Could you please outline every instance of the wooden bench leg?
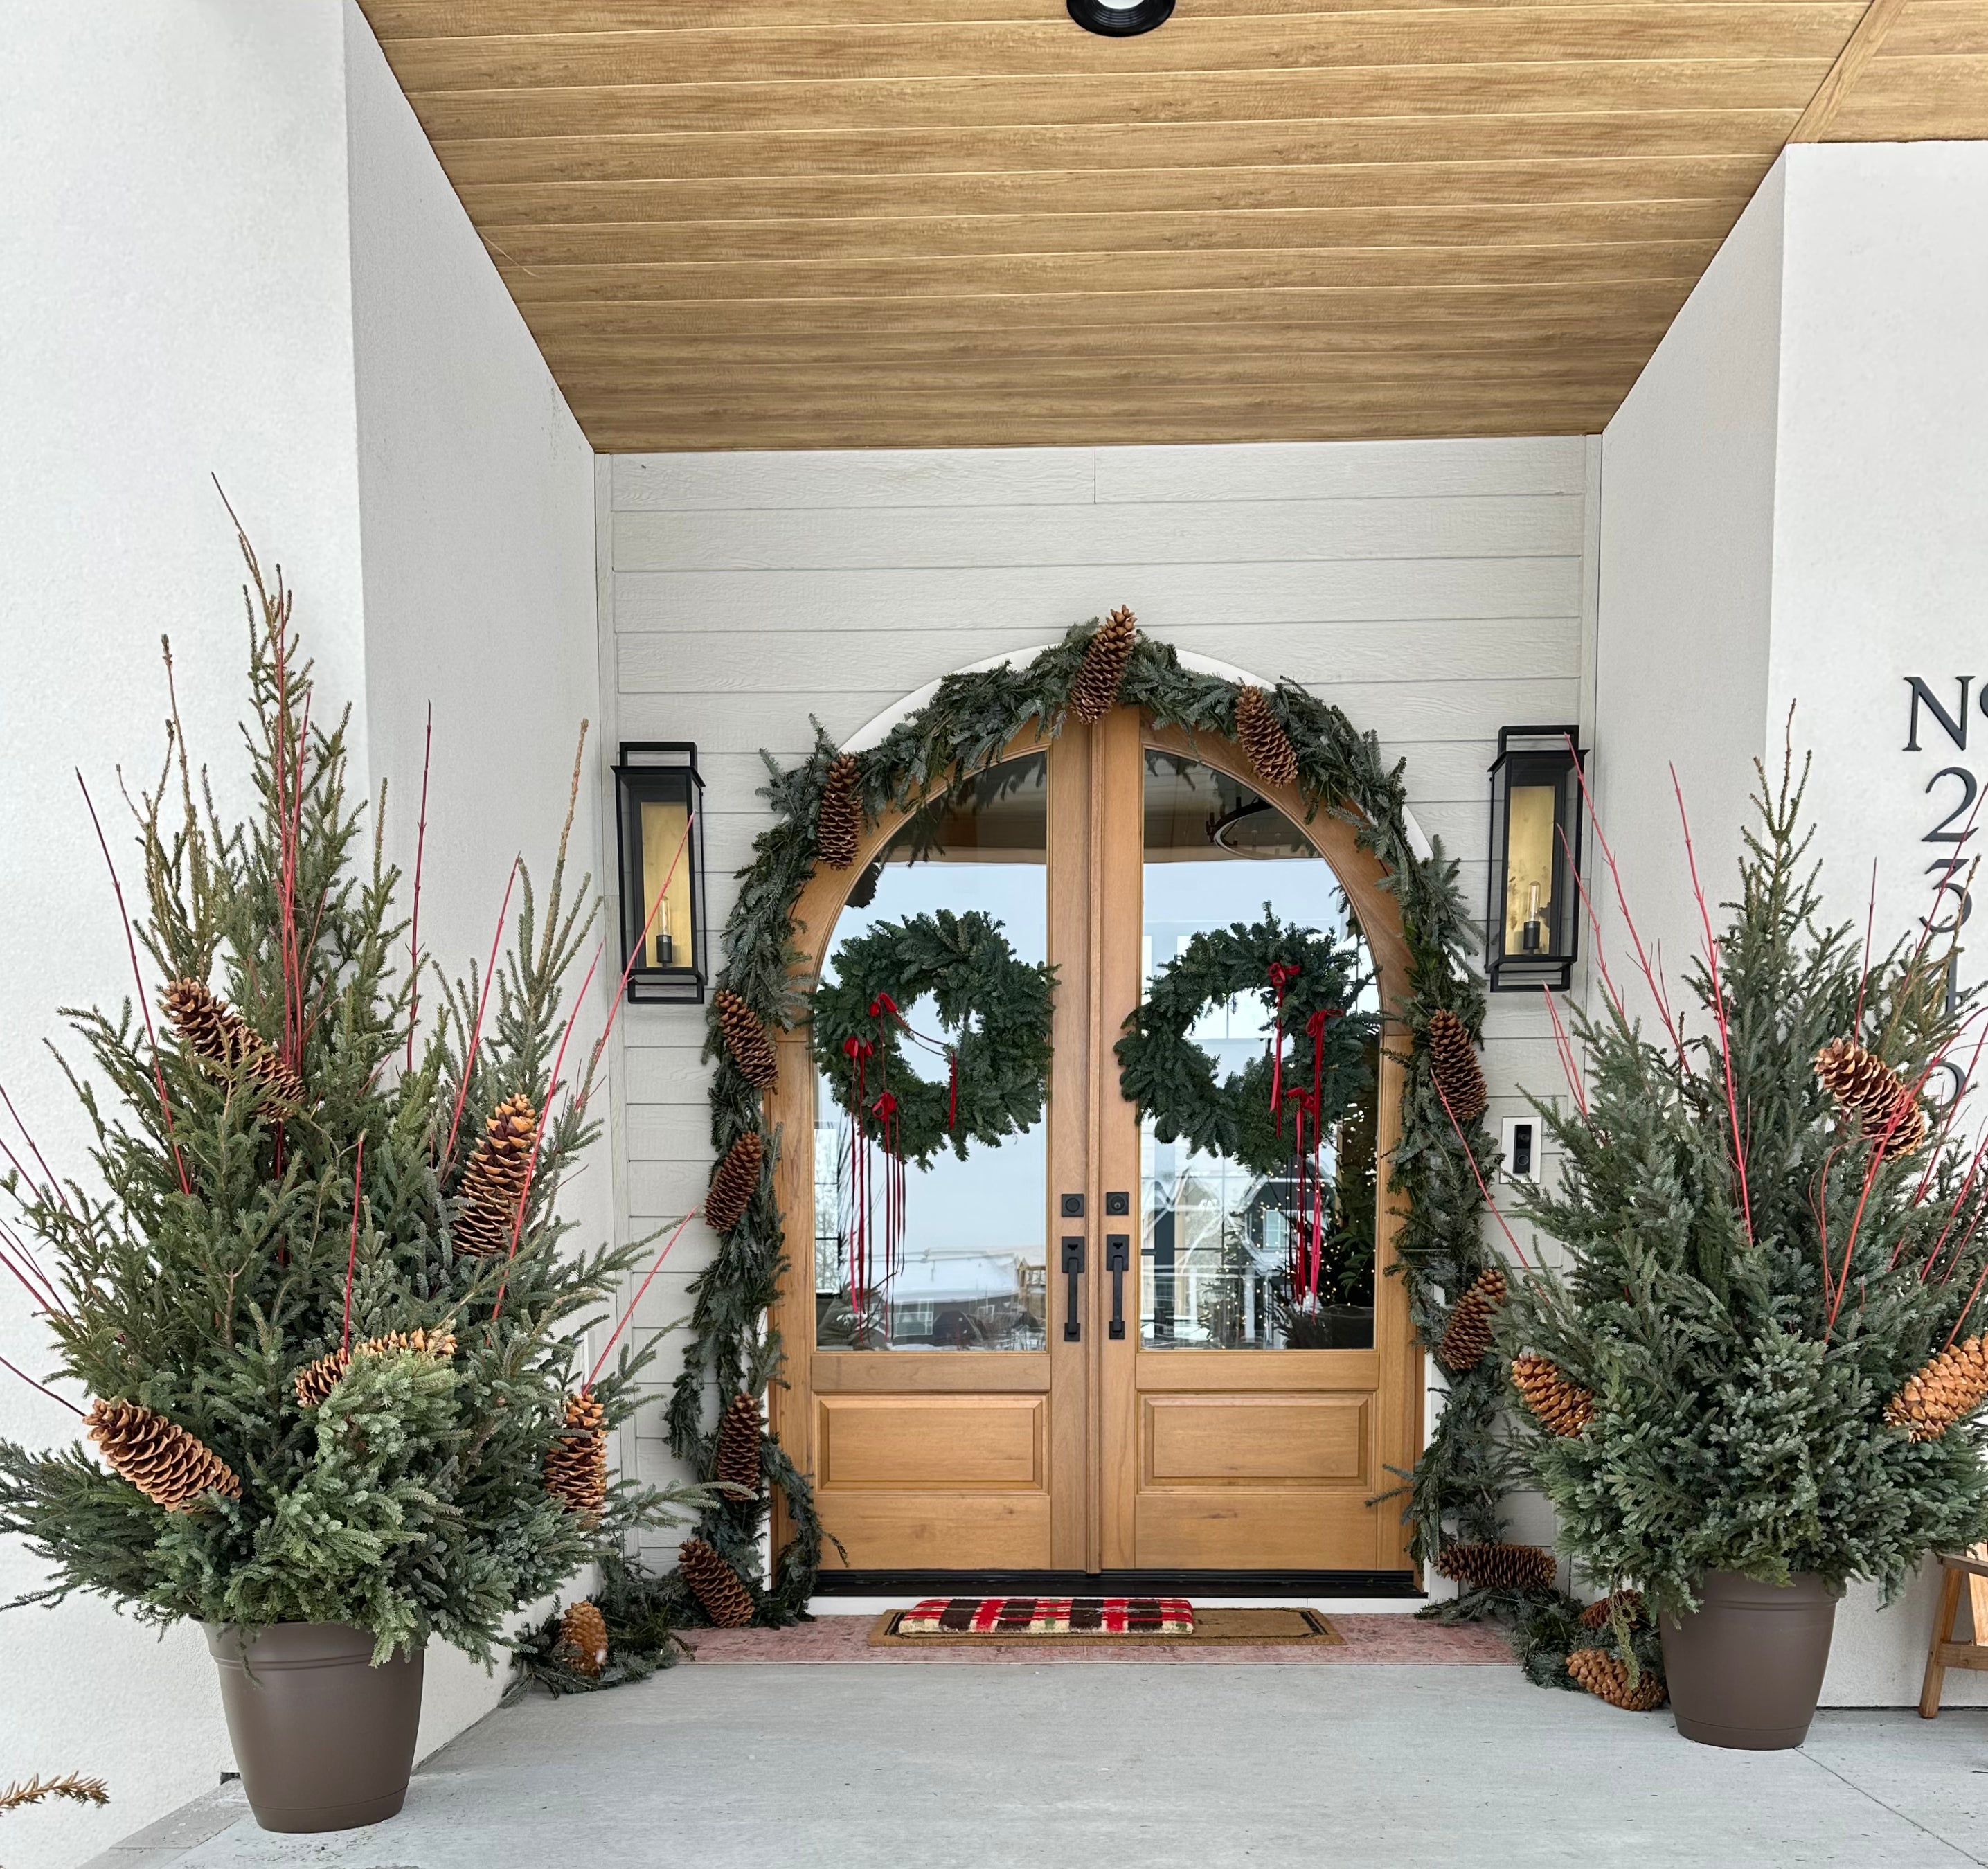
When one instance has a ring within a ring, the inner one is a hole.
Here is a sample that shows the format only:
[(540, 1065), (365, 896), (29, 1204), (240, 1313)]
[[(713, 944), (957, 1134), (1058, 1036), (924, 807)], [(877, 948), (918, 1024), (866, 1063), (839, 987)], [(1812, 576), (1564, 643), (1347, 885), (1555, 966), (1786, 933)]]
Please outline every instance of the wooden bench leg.
[(1965, 1573), (1943, 1567), (1940, 1600), (1931, 1638), (1919, 1707), (1920, 1716), (1929, 1720), (1937, 1717), (1946, 1666), (1940, 1658), (1942, 1645), (1952, 1639), (1952, 1628), (1959, 1604)]

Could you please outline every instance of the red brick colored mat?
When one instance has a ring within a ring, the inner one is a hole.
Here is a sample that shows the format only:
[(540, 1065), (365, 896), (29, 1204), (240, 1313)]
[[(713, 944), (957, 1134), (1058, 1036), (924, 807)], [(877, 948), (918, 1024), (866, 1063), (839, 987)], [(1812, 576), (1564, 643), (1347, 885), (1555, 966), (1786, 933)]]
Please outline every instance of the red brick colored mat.
[(1185, 1597), (994, 1597), (927, 1598), (908, 1610), (892, 1613), (885, 1619), (888, 1634), (905, 1637), (1062, 1638), (1073, 1637), (1186, 1637), (1194, 1633), (1195, 1621), (1193, 1607)]
[[(1339, 1614), (1329, 1620), (1340, 1641), (1221, 1643), (1202, 1639), (1035, 1641), (974, 1640), (958, 1643), (903, 1637), (873, 1644), (872, 1631), (878, 1618), (871, 1614), (830, 1614), (787, 1629), (687, 1630), (681, 1633), (699, 1662), (718, 1665), (1105, 1665), (1123, 1664), (1515, 1666), (1507, 1641), (1494, 1629), (1471, 1624), (1448, 1627), (1399, 1614)], [(1204, 1607), (1197, 1613), (1203, 1629), (1216, 1611)]]

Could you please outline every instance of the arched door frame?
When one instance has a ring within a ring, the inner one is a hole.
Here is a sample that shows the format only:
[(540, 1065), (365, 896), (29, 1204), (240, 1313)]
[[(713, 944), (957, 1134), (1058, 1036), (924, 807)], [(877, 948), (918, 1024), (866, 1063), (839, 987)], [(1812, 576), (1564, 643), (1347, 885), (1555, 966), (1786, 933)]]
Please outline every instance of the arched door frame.
[[(1198, 760), (1252, 788), (1297, 824), (1344, 890), (1373, 958), (1382, 1005), (1376, 1154), (1384, 1163), (1399, 1141), (1404, 1070), (1399, 1056), (1406, 1030), (1395, 1012), (1409, 992), (1408, 952), (1398, 906), (1378, 856), (1361, 844), (1357, 827), (1327, 804), (1310, 814), (1296, 785), (1267, 783), (1254, 772), (1241, 748), (1220, 735), (1155, 726), (1141, 718), (1143, 744)], [(788, 1264), (773, 1319), (800, 1382), (769, 1391), (769, 1428), (802, 1472), (815, 1471), (813, 1426), (813, 1283), (815, 1079), (805, 1026), (776, 1033), (779, 1069), (766, 1114), (781, 1146), (774, 1178)], [(1423, 1355), (1414, 1330), (1404, 1279), (1391, 1276), (1405, 1208), (1382, 1174), (1376, 1232), (1375, 1347), (1381, 1359), (1378, 1439), (1387, 1466), (1407, 1468), (1419, 1454), (1422, 1439)], [(848, 897), (868, 866), (923, 805), (945, 789), (942, 781), (918, 801), (885, 813), (865, 831), (854, 863), (844, 871), (816, 868), (796, 900), (792, 924), (796, 969), (804, 978), (816, 977)], [(934, 683), (878, 716), (845, 744), (860, 752), (931, 699)], [(1388, 1526), (1375, 1568), (1408, 1568), (1407, 1528)], [(1048, 749), (1052, 737), (1033, 727), (1017, 734), (1001, 752), (1002, 760)], [(1182, 654), (1183, 664), (1247, 682), (1245, 672)], [(1083, 1047), (1087, 1056), (1108, 1057), (1110, 1035), (1097, 1033)], [(775, 1548), (789, 1534), (783, 1509), (776, 1509)], [(1031, 651), (1013, 651), (975, 668), (1028, 659)], [(1419, 855), (1427, 842), (1412, 819), (1406, 827)], [(960, 1379), (968, 1380), (967, 1358), (961, 1358)], [(1051, 841), (1057, 836), (1053, 797)], [(1094, 758), (1102, 742), (1093, 729)]]

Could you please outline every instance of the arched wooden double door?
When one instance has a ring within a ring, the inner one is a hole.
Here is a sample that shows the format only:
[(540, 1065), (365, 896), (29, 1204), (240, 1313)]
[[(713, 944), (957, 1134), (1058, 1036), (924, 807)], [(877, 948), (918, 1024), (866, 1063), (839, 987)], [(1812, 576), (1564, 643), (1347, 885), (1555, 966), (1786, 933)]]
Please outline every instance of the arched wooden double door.
[[(1399, 1070), (1389, 1029), (1371, 1049), (1371, 1087), (1329, 1132), (1334, 1261), (1316, 1290), (1291, 1289), (1291, 1186), (1157, 1137), (1121, 1093), (1114, 1045), (1150, 977), (1196, 931), (1278, 916), (1365, 941), (1378, 1007), (1396, 1004), (1406, 983), (1398, 918), (1351, 825), (1324, 811), (1307, 824), (1295, 789), (1263, 785), (1229, 743), (1156, 729), (1122, 708), (1094, 728), (1072, 722), (1053, 743), (1019, 740), (970, 793), (876, 827), (852, 871), (816, 873), (798, 904), (797, 942), (806, 960), (832, 970), (840, 943), (877, 921), (942, 907), (992, 914), (1019, 956), (1058, 969), (1050, 1093), (1043, 1120), (1026, 1135), (909, 1175), (901, 1267), (870, 1303), (851, 1291), (850, 1128), (810, 1065), (804, 1031), (784, 1039), (774, 1117), (783, 1136), (777, 1181), (791, 1269), (778, 1309), (790, 1385), (773, 1391), (773, 1425), (857, 1572), (1161, 1575), (1407, 1572), (1398, 1502), (1370, 1503), (1414, 1458), (1420, 1431), (1421, 1367), (1400, 1279), (1385, 1276), (1397, 1224), (1384, 1168), (1398, 1127)], [(1266, 1048), (1261, 1005), (1245, 999), (1214, 1010), (1194, 1033), (1229, 1071)]]

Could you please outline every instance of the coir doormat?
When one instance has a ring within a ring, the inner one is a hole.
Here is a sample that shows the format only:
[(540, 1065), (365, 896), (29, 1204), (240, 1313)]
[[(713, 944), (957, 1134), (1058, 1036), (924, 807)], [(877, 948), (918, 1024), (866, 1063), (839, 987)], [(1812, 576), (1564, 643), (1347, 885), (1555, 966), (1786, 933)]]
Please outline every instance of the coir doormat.
[(910, 1610), (887, 1612), (875, 1624), (869, 1640), (872, 1647), (928, 1648), (937, 1644), (1039, 1644), (1063, 1648), (1097, 1644), (1114, 1647), (1244, 1644), (1341, 1644), (1328, 1618), (1312, 1610), (1294, 1608), (1222, 1608), (1195, 1610), (1185, 1599), (943, 1598), (928, 1600)]

